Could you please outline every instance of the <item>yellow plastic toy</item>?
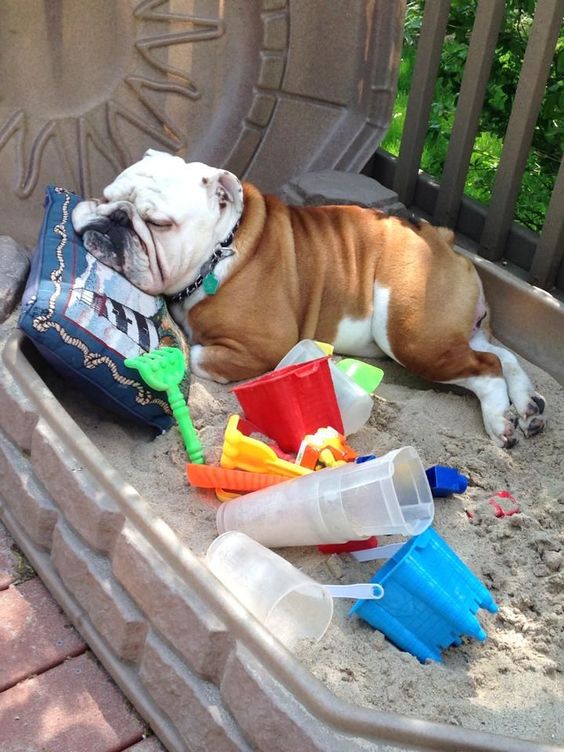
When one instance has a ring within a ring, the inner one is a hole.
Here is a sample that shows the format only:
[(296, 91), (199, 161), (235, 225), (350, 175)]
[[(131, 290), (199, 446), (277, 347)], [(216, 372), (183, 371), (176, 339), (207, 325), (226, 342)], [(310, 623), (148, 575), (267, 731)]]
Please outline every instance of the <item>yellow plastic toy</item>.
[(241, 495), (241, 492), (231, 492), (220, 488), (214, 489), (216, 497), (219, 501), (224, 502), (237, 498)]
[(222, 467), (244, 470), (253, 472), (277, 474), (286, 477), (291, 478), (310, 474), (312, 470), (279, 458), (271, 447), (261, 441), (245, 435), (238, 429), (239, 415), (231, 415), (228, 421), (225, 433), (223, 450), (220, 462)]
[(315, 343), (324, 353), (326, 355), (332, 356), (334, 352), (334, 347), (332, 344), (319, 341), (316, 340)]

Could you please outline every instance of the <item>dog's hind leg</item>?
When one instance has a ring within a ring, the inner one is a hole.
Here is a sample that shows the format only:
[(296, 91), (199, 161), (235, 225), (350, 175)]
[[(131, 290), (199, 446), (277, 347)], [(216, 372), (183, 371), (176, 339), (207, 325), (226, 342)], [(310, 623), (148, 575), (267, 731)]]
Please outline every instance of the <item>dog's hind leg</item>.
[(515, 425), (508, 416), (510, 405), (506, 382), (500, 372), (500, 375), (484, 375), (470, 376), (445, 382), (461, 386), (475, 393), (480, 401), (483, 420), (486, 431), (499, 447), (510, 449), (518, 442), (515, 433)]
[(528, 438), (539, 433), (544, 429), (545, 423), (544, 413), (546, 402), (544, 398), (537, 392), (528, 376), (520, 365), (515, 355), (504, 348), (491, 343), (484, 332), (480, 330), (470, 339), (470, 345), (473, 349), (492, 353), (498, 356), (501, 363), (503, 375), (507, 385), (510, 400), (513, 404), (519, 416), (518, 423), (525, 436)]
[(475, 393), (480, 401), (485, 430), (498, 446), (510, 449), (517, 441), (515, 434), (515, 425), (509, 418), (510, 400), (501, 362), (497, 354), (473, 349), (467, 340), (461, 337), (453, 337), (437, 347), (433, 353), (420, 350), (418, 346), (405, 347), (398, 354), (398, 359), (410, 370), (425, 378), (433, 381), (461, 386)]

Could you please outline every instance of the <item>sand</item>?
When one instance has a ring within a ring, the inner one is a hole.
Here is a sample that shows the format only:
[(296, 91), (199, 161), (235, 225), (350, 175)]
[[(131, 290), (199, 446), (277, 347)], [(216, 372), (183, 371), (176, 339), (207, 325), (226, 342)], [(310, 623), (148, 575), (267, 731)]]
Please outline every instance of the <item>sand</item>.
[[(420, 381), (389, 361), (379, 362), (386, 372), (369, 423), (349, 441), (358, 452), (379, 454), (404, 445), (414, 445), (426, 466), (441, 464), (457, 467), (471, 479), (467, 493), (436, 501), (435, 529), (485, 583), (500, 606), (497, 616), (480, 610), (479, 617), (489, 636), (484, 644), (473, 640), (445, 651), (442, 663), (421, 664), (412, 656), (401, 652), (365, 623), (346, 616), (350, 602), (336, 601), (334, 620), (322, 641), (297, 653), (302, 662), (339, 697), (366, 706), (544, 742), (563, 742), (564, 687), (562, 682), (563, 612), (564, 433), (564, 389), (540, 369), (524, 364), (548, 402), (549, 426), (545, 433), (527, 441), (524, 436), (511, 452), (495, 447), (484, 432), (478, 402), (471, 394), (453, 391)], [(184, 472), (185, 456), (176, 428), (154, 439), (150, 432), (98, 409), (47, 371), (47, 381), (74, 418), (118, 470), (195, 553), (202, 556), (215, 535), (215, 501), (213, 494), (188, 488)], [(209, 462), (218, 462), (227, 417), (238, 405), (227, 387), (194, 378), (189, 404)], [(278, 550), (290, 561), (321, 582), (368, 581), (379, 563), (356, 564), (349, 556), (323, 555), (314, 548)], [(508, 489), (519, 502), (521, 513), (498, 520), (486, 500), (500, 489)]]

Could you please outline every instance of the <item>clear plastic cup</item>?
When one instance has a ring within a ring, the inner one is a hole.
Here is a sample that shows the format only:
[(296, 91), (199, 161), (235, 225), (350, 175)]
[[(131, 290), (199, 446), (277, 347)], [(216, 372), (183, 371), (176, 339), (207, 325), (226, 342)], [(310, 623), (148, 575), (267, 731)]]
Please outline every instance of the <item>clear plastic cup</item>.
[(282, 359), (276, 367), (275, 370), (294, 364), (306, 362), (320, 358), (326, 357), (327, 353), (313, 340), (306, 339), (298, 342)]
[[(350, 378), (347, 374), (341, 370), (329, 359), (329, 367), (342, 420), (345, 435), (349, 435), (359, 430), (368, 420), (371, 414), (373, 406), (373, 401), (370, 395)], [(312, 340), (302, 340), (295, 345), (280, 362), (276, 367), (275, 370), (291, 365), (326, 357), (326, 353)]]
[(291, 648), (304, 639), (318, 641), (325, 633), (331, 621), (333, 610), (333, 600), (327, 589), (313, 580), (284, 559), (241, 532), (227, 532), (217, 538), (208, 549), (206, 557), (207, 565), (214, 574), (252, 614), (282, 642)]
[(400, 535), (413, 536), (421, 533), (431, 524), (434, 514), (434, 503), (422, 463), (414, 447), (405, 447), (389, 453), (382, 457), (358, 464), (351, 463), (335, 468), (329, 468), (251, 493), (225, 503), (218, 509), (216, 521), (219, 534), (233, 529), (243, 532), (265, 546), (276, 547), (337, 543), (385, 535)]
[(371, 415), (374, 403), (372, 397), (349, 377), (335, 366), (335, 364), (329, 361), (331, 374), (343, 425), (345, 436), (355, 433), (366, 424)]

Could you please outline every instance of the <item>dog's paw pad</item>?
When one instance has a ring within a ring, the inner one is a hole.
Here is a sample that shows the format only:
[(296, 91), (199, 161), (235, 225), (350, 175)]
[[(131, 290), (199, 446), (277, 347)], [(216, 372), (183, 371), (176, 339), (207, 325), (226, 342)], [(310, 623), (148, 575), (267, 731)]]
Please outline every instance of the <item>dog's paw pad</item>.
[(546, 399), (537, 393), (531, 396), (532, 404), (530, 403), (529, 407), (527, 411), (527, 417), (531, 415), (543, 415), (546, 405)]
[(544, 430), (546, 423), (545, 418), (538, 416), (534, 416), (525, 421), (520, 421), (519, 426), (523, 432), (526, 438), (530, 438), (540, 433)]
[(500, 437), (502, 442), (502, 448), (509, 449), (513, 448), (518, 442), (517, 436), (513, 435), (507, 435), (505, 434)]
[(532, 395), (522, 415), (522, 420), (526, 421), (533, 416), (539, 415), (544, 413), (545, 408), (546, 404), (545, 399), (541, 397), (536, 395)]
[(542, 432), (546, 424), (546, 420), (544, 416), (544, 412), (546, 407), (546, 400), (539, 394), (535, 392), (530, 396), (530, 400), (524, 413), (519, 420), (519, 427), (525, 436), (529, 438)]
[(506, 417), (503, 431), (496, 437), (498, 445), (502, 448), (507, 449), (513, 448), (518, 442), (516, 434), (516, 420)]

